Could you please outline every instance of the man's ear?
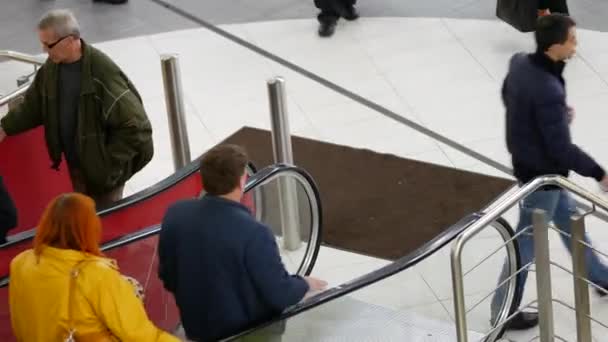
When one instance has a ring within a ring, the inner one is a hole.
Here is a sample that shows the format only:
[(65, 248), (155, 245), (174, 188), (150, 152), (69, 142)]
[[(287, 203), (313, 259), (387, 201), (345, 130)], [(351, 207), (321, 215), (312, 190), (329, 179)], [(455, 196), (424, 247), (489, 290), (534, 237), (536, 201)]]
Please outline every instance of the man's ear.
[(248, 176), (246, 172), (244, 172), (240, 179), (240, 189), (244, 191), (246, 183)]

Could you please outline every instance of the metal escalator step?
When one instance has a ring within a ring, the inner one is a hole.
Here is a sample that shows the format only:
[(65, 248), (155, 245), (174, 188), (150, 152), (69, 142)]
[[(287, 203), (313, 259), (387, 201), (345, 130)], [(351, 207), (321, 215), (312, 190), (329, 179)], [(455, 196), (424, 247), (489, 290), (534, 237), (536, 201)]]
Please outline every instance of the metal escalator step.
[[(360, 301), (349, 297), (344, 297), (294, 317), (288, 320), (281, 341), (308, 341), (339, 342), (365, 341), (400, 342), (404, 341), (413, 342), (457, 342), (454, 323), (437, 321), (406, 310), (398, 311)], [(479, 341), (484, 335), (474, 332), (469, 332), (469, 341)]]

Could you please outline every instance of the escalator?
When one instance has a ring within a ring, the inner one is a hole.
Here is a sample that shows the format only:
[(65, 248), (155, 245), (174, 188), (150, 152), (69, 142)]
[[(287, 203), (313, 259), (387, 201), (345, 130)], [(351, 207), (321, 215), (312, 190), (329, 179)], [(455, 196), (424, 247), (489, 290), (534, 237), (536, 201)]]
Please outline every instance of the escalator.
[[(438, 253), (468, 227), (478, 219), (478, 215), (471, 215), (449, 228), (413, 253), (399, 259), (382, 268), (328, 290), (293, 307), (274, 320), (231, 337), (227, 341), (253, 340), (314, 341), (335, 340), (354, 341), (375, 340), (388, 341), (455, 341), (452, 325), (425, 320), (404, 310), (395, 309), (357, 297), (356, 293), (375, 287), (382, 291), (384, 284)], [(100, 212), (104, 226), (103, 249), (107, 256), (117, 260), (123, 273), (133, 276), (143, 284), (146, 292), (145, 306), (152, 320), (164, 330), (173, 330), (177, 325), (179, 318), (172, 296), (166, 292), (156, 274), (157, 267), (156, 248), (160, 221), (167, 207), (176, 200), (198, 196), (202, 189), (196, 161), (154, 186), (127, 198)], [(4, 162), (0, 164), (0, 172), (9, 182), (9, 188), (14, 194), (20, 213), (20, 225), (9, 238), (9, 242), (0, 247), (0, 275), (7, 275), (10, 259), (30, 246), (29, 242), (35, 233), (33, 229), (44, 207), (53, 196), (71, 189), (66, 169), (55, 171), (48, 168), (42, 129), (37, 129), (22, 135), (8, 139), (0, 147)], [(303, 243), (297, 251), (282, 251), (283, 260), (289, 271), (303, 275), (309, 274), (313, 270), (321, 242), (321, 209), (318, 192), (312, 180), (304, 171), (297, 168), (279, 165), (264, 169), (252, 175), (247, 184), (245, 202), (258, 219), (270, 225), (278, 241), (278, 246), (282, 246), (281, 218), (275, 209), (279, 206), (278, 179), (290, 178), (297, 184), (299, 234)], [(4, 277), (0, 282), (0, 341), (12, 341), (8, 311), (8, 278)], [(499, 220), (494, 224), (505, 240), (514, 237), (508, 223)], [(513, 302), (514, 283), (512, 283), (499, 320), (504, 320)], [(520, 269), (519, 260), (515, 260), (510, 269)], [(498, 332), (484, 341), (491, 342), (498, 336)], [(14, 161), (5, 162), (8, 155), (15, 155)], [(518, 246), (512, 241), (510, 255)], [(471, 332), (471, 337), (480, 337), (475, 332)], [(407, 297), (416, 293), (405, 293)]]
[[(382, 341), (406, 337), (415, 342), (418, 335), (427, 338), (432, 335), (443, 341), (456, 341), (452, 333), (453, 325), (438, 325), (402, 310), (397, 310), (358, 297), (356, 293), (374, 288), (383, 289), (384, 283), (403, 274), (421, 262), (437, 254), (477, 219), (478, 215), (471, 215), (451, 227), (416, 251), (378, 270), (324, 292), (290, 309), (274, 321), (233, 337), (227, 340), (270, 340), (282, 337), (283, 341), (367, 340), (382, 336)], [(117, 202), (114, 207), (100, 211), (104, 229), (103, 238), (105, 254), (117, 260), (123, 273), (133, 276), (143, 284), (146, 290), (145, 304), (151, 318), (158, 326), (170, 331), (176, 327), (179, 319), (173, 297), (164, 290), (156, 274), (157, 266), (156, 252), (158, 225), (167, 207), (178, 200), (198, 196), (202, 189), (197, 160), (185, 168), (148, 189)], [(304, 171), (297, 168), (278, 165), (266, 168), (254, 174), (252, 165), (248, 169), (252, 175), (248, 182), (244, 202), (259, 219), (270, 226), (278, 239), (282, 240), (281, 219), (276, 210), (279, 206), (278, 180), (285, 178), (293, 179), (297, 189), (298, 217), (300, 236), (304, 242), (299, 250), (282, 253), (284, 263), (292, 273), (309, 274), (313, 269), (320, 246), (321, 210), (318, 192), (312, 180)], [(7, 275), (10, 260), (20, 252), (30, 247), (34, 229), (20, 230), (10, 237), (8, 243), (0, 247), (0, 275)], [(0, 283), (0, 341), (12, 341), (8, 306), (7, 276)], [(506, 241), (513, 233), (505, 221), (496, 221), (497, 228)], [(506, 317), (514, 299), (512, 294), (504, 302), (501, 316)], [(483, 341), (492, 342), (501, 333), (498, 331)], [(40, 210), (50, 197), (40, 201)], [(515, 263), (511, 267), (516, 270), (521, 266)], [(515, 282), (510, 287), (513, 294)], [(510, 249), (516, 249), (515, 242)], [(474, 331), (470, 336), (478, 336)]]
[[(383, 302), (377, 299), (392, 285), (387, 284), (412, 269), (420, 263), (440, 252), (442, 248), (447, 247), (465, 230), (480, 218), (482, 214), (472, 214), (447, 229), (441, 234), (414, 252), (395, 261), (384, 267), (321, 293), (289, 309), (274, 320), (263, 324), (223, 340), (224, 341), (282, 341), (297, 342), (320, 341), (364, 341), (457, 342), (455, 324), (449, 319), (442, 322), (417, 314), (416, 309), (391, 307), (388, 301), (394, 301), (399, 298), (391, 298)], [(510, 273), (513, 277), (509, 284), (509, 290), (499, 314), (499, 320), (505, 319), (514, 308), (517, 270), (521, 267), (518, 255), (518, 249), (513, 230), (505, 220), (500, 219), (491, 224), (506, 244)], [(489, 333), (474, 331), (469, 331), (469, 341), (490, 342), (498, 341), (503, 332), (502, 328)], [(361, 291), (369, 291), (373, 286), (379, 297), (357, 296)], [(402, 296), (417, 296), (419, 293), (402, 293)], [(495, 281), (495, 277), (491, 275), (491, 281)]]
[[(252, 175), (247, 181), (245, 193), (250, 202), (264, 203), (257, 207), (277, 208), (279, 183), (287, 181), (294, 185), (297, 198), (296, 214), (299, 218), (297, 230), (302, 242), (298, 249), (286, 251), (282, 246), (281, 216), (274, 210), (255, 210), (256, 218), (271, 227), (275, 234), (283, 262), (290, 272), (301, 275), (307, 275), (312, 271), (320, 246), (322, 216), (318, 190), (312, 179), (305, 171), (295, 167), (282, 165), (274, 165), (266, 168)], [(157, 274), (158, 261), (157, 256), (157, 237), (161, 227), (157, 224), (120, 237), (104, 244), (102, 249), (107, 257), (114, 259), (118, 262), (122, 273), (138, 279), (145, 289), (145, 306), (151, 319), (160, 327), (169, 331), (175, 330), (179, 322), (179, 316), (172, 295), (165, 291)], [(0, 282), (0, 341), (15, 341), (11, 331), (8, 301), (8, 277), (4, 277)]]
[[(3, 148), (12, 151), (17, 151), (16, 147), (10, 144), (15, 140), (8, 139), (0, 145), (0, 151), (3, 161), (0, 165), (0, 174), (3, 178), (16, 203), (20, 226), (9, 232), (8, 242), (0, 247), (0, 276), (8, 274), (9, 261), (22, 251), (30, 247), (30, 243), (35, 233), (35, 226), (45, 207), (56, 195), (72, 191), (71, 185), (66, 175), (47, 168), (32, 170), (22, 165), (32, 157), (22, 158), (13, 153), (2, 154)], [(202, 182), (198, 172), (199, 161), (195, 160), (182, 169), (158, 183), (146, 189), (115, 203), (112, 207), (98, 211), (104, 227), (102, 238), (102, 243), (108, 242), (138, 231), (142, 229), (159, 223), (168, 206), (178, 200), (196, 197), (202, 192)], [(26, 170), (35, 175), (37, 180), (48, 182), (49, 186), (31, 182), (24, 182), (23, 178), (27, 172), (22, 170)], [(243, 202), (254, 212), (263, 210), (256, 207), (255, 199), (250, 195), (246, 195)], [(31, 142), (32, 136), (17, 136), (25, 146), (29, 146), (27, 141)], [(255, 171), (255, 167), (251, 163), (247, 168), (248, 175), (252, 175)], [(22, 171), (12, 170), (17, 167)]]
[[(372, 272), (316, 295), (289, 309), (276, 319), (226, 339), (226, 341), (365, 341), (373, 340), (390, 341), (456, 341), (453, 324), (449, 322), (442, 323), (413, 314), (407, 310), (394, 309), (373, 300), (363, 300), (356, 294), (373, 288), (383, 293), (387, 283), (428, 259), (435, 256), (469, 226), (478, 220), (480, 214), (472, 214), (450, 227), (414, 252)], [(306, 275), (312, 273), (321, 245), (322, 214), (318, 189), (310, 176), (303, 170), (293, 166), (275, 165), (261, 170), (250, 177), (246, 185), (246, 194), (259, 210), (255, 212), (257, 219), (271, 227), (277, 239), (283, 262), (291, 273)], [(164, 290), (157, 276), (157, 235), (160, 229), (157, 224), (104, 244), (103, 249), (108, 257), (116, 259), (123, 273), (135, 277), (144, 285), (146, 295), (145, 305), (151, 319), (160, 327), (172, 332), (179, 323), (179, 315), (172, 296)], [(302, 241), (300, 248), (294, 251), (285, 251), (282, 241), (281, 217), (278, 213), (279, 201), (279, 186), (285, 179), (295, 184), (297, 200), (298, 232)], [(8, 277), (0, 281), (0, 341), (15, 340), (11, 333), (7, 291)], [(514, 234), (507, 222), (501, 219), (494, 222), (493, 226), (502, 240), (507, 242), (508, 255), (517, 255), (517, 245), (512, 239)], [(500, 314), (501, 319), (506, 317), (514, 302), (515, 281), (512, 281)], [(472, 341), (494, 342), (501, 331), (481, 339), (482, 334), (472, 331), (470, 335)], [(513, 275), (521, 266), (517, 257), (511, 259), (510, 269)], [(403, 296), (417, 296), (417, 293), (403, 293)]]

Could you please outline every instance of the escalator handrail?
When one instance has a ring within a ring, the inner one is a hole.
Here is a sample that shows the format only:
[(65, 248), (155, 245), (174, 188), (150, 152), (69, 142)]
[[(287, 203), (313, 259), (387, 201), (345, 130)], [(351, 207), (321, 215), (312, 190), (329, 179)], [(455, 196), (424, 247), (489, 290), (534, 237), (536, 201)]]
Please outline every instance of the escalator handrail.
[(30, 84), (31, 85), (31, 81), (20, 86), (16, 89), (12, 91), (5, 95), (0, 96), (0, 107), (1, 107), (8, 104), (12, 101), (22, 96), (26, 93), (29, 88)]
[(43, 65), (46, 61), (46, 58), (19, 52), (10, 50), (0, 50), (0, 58), (3, 58), (16, 61), (22, 62), (39, 66)]
[[(269, 321), (225, 339), (221, 341), (232, 341), (274, 324), (292, 317), (349, 294), (357, 290), (382, 280), (414, 266), (441, 249), (454, 240), (473, 224), (483, 217), (484, 213), (475, 213), (467, 216), (445, 230), (436, 237), (411, 253), (399, 259), (388, 265), (357, 278), (309, 298), (290, 308), (275, 318)], [(512, 238), (516, 235), (510, 225), (504, 219), (500, 218), (496, 220), (505, 228), (507, 235)], [(516, 299), (514, 297), (511, 302), (505, 306), (511, 308)], [(517, 269), (521, 268), (520, 261), (517, 257)], [(517, 246), (517, 240), (513, 242)]]
[[(44, 64), (47, 58), (40, 57), (19, 52), (15, 51), (7, 50), (0, 50), (0, 60), (5, 59), (17, 61), (32, 64), (36, 67), (38, 67)], [(30, 81), (20, 86), (19, 88), (12, 92), (3, 96), (0, 96), (0, 107), (5, 105), (14, 99), (19, 97), (25, 93), (31, 84), (31, 81)]]
[[(310, 174), (305, 170), (295, 166), (283, 164), (277, 164), (266, 167), (249, 178), (245, 186), (244, 192), (246, 193), (275, 179), (286, 174), (296, 174), (304, 178), (309, 184), (318, 204), (319, 216), (318, 226), (313, 226), (313, 230), (317, 230), (316, 234), (311, 235), (311, 243), (307, 250), (307, 255), (305, 259), (309, 259), (311, 264), (307, 273), (311, 271), (314, 266), (321, 242), (321, 215), (320, 194), (316, 184)], [(133, 243), (159, 233), (161, 228), (161, 224), (157, 224), (126, 235), (108, 242), (102, 245), (101, 250), (103, 252), (124, 246)], [(9, 276), (5, 276), (0, 279), (0, 288), (6, 287), (9, 282)], [(315, 235), (319, 238), (312, 239)]]
[[(157, 183), (132, 195), (115, 202), (112, 207), (99, 211), (98, 216), (104, 216), (133, 205), (152, 197), (169, 189), (176, 184), (192, 175), (192, 174), (199, 171), (201, 156), (181, 169)], [(15, 245), (31, 240), (35, 234), (35, 228), (34, 228), (12, 235), (6, 243), (0, 245), (0, 249), (6, 248)], [(249, 163), (247, 167), (249, 174), (254, 174), (258, 171), (253, 163)]]

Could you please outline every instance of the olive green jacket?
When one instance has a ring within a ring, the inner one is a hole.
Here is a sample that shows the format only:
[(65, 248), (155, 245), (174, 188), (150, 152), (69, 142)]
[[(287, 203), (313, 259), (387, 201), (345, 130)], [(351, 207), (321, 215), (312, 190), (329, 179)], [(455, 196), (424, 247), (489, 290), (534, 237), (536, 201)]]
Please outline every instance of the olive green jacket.
[[(78, 112), (77, 136), (74, 137), (79, 158), (79, 168), (84, 176), (88, 193), (93, 195), (106, 193), (123, 184), (152, 159), (153, 153), (152, 129), (144, 109), (140, 95), (127, 77), (111, 59), (99, 50), (82, 41), (82, 72), (81, 91)], [(48, 59), (37, 73), (25, 96), (23, 103), (12, 110), (0, 121), (0, 124), (8, 136), (17, 134), (44, 125), (46, 144), (53, 168), (58, 169), (62, 159), (63, 150), (59, 132), (58, 65)]]

